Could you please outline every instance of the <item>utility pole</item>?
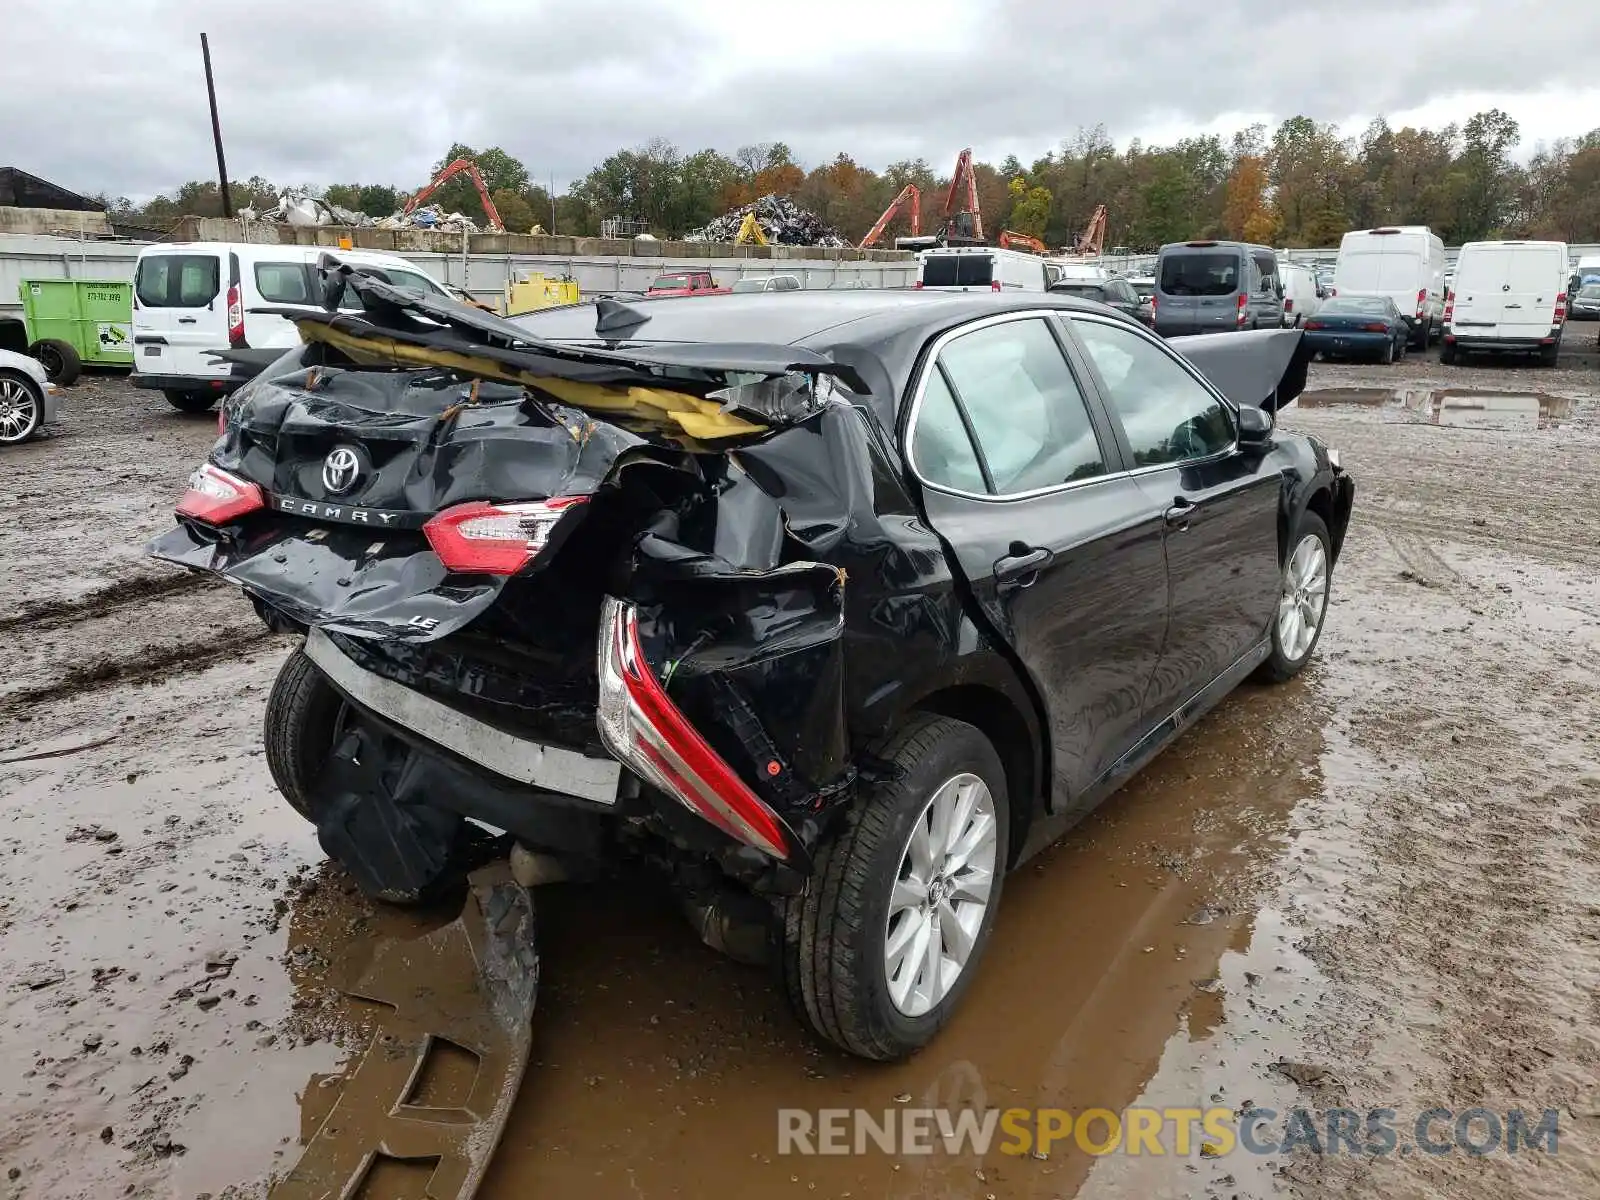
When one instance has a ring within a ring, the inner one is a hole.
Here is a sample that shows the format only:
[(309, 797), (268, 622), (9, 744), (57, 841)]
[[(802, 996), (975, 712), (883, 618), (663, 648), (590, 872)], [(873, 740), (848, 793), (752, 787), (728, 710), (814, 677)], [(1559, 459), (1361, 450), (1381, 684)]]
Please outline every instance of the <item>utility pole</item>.
[(551, 206), (551, 220), (550, 231), (551, 235), (557, 234), (556, 223), (556, 197), (553, 180), (553, 170), (549, 175), (549, 195)]
[(232, 218), (233, 211), (225, 161), (207, 33), (202, 32), (200, 36), (213, 135), (217, 161), (223, 218)]

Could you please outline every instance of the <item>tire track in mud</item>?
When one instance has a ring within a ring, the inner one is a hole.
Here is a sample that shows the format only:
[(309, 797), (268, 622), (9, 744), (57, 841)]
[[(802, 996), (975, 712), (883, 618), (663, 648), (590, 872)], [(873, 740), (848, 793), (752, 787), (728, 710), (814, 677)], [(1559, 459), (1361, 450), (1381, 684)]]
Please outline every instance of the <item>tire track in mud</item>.
[(0, 618), (0, 633), (23, 627), (37, 632), (116, 613), (128, 607), (190, 591), (219, 590), (224, 586), (218, 581), (197, 574), (181, 573), (145, 576), (108, 585), (80, 597), (24, 606), (16, 615)]

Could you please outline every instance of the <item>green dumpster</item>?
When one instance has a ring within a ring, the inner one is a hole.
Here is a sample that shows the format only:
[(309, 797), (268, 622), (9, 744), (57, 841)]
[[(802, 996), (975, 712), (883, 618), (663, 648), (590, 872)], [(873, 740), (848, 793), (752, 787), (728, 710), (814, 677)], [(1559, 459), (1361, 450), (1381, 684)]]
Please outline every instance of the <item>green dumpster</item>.
[(24, 279), (19, 288), (31, 354), (40, 361), (56, 383), (71, 383), (82, 364), (132, 367), (134, 360), (131, 325), (132, 283), (126, 280)]

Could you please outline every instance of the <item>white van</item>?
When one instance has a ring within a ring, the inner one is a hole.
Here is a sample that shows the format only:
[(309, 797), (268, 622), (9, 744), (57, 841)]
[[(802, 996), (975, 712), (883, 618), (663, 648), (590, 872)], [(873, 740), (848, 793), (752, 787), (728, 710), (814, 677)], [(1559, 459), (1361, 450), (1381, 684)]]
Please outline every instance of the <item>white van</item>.
[(1553, 241), (1486, 241), (1465, 243), (1458, 253), (1453, 289), (1446, 310), (1441, 362), (1450, 363), (1469, 352), (1480, 351), (1537, 353), (1543, 365), (1555, 365), (1565, 322), (1569, 274), (1567, 244)]
[[(137, 387), (160, 390), (175, 408), (201, 413), (244, 383), (299, 340), (293, 324), (284, 317), (250, 311), (263, 306), (320, 305), (315, 263), (327, 247), (202, 242), (152, 245), (141, 251), (135, 264), (132, 322), (135, 362), (131, 382)], [(446, 289), (406, 259), (389, 253), (337, 250), (340, 260), (372, 270), (392, 283), (446, 296)], [(253, 362), (217, 362), (210, 355), (219, 350), (233, 351)], [(346, 301), (354, 310), (360, 303), (351, 295)]]
[(919, 254), (916, 288), (966, 291), (977, 290), (1003, 291), (1012, 290), (1043, 292), (1060, 277), (1061, 266), (1034, 254), (983, 246), (936, 247)]
[(1443, 326), (1446, 258), (1443, 241), (1426, 226), (1400, 226), (1348, 232), (1342, 239), (1334, 276), (1332, 295), (1382, 295), (1391, 298), (1404, 317), (1410, 331), (1410, 345), (1420, 348), (1437, 339)]
[(1321, 304), (1324, 293), (1311, 266), (1278, 259), (1279, 278), (1283, 289), (1283, 307), (1282, 324), (1286, 327), (1298, 327), (1315, 314)]

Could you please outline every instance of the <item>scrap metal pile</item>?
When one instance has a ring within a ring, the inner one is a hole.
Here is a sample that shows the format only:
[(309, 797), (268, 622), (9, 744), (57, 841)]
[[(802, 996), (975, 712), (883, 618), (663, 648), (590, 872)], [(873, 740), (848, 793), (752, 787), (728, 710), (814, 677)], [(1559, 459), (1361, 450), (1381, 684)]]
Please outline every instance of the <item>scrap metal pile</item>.
[(426, 205), (407, 212), (402, 211), (377, 219), (365, 213), (344, 208), (299, 190), (290, 190), (280, 194), (277, 206), (258, 212), (247, 207), (239, 214), (246, 220), (279, 223), (299, 227), (343, 226), (350, 227), (373, 227), (391, 230), (415, 229), (460, 232), (479, 232), (482, 227), (461, 212), (448, 212), (439, 205)]
[(731, 243), (735, 241), (746, 215), (753, 212), (769, 242), (774, 244), (832, 247), (845, 247), (851, 244), (820, 217), (800, 206), (787, 196), (768, 194), (749, 204), (733, 210), (684, 235), (686, 241)]

